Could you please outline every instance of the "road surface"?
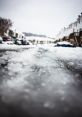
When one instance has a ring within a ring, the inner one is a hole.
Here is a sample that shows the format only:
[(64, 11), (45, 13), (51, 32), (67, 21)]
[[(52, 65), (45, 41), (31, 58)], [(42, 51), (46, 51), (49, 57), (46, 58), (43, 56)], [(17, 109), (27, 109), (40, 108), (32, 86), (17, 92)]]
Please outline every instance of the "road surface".
[(82, 48), (66, 48), (58, 47), (38, 46), (40, 47), (36, 47), (28, 49), (15, 51), (0, 51), (0, 117), (52, 117), (82, 117)]

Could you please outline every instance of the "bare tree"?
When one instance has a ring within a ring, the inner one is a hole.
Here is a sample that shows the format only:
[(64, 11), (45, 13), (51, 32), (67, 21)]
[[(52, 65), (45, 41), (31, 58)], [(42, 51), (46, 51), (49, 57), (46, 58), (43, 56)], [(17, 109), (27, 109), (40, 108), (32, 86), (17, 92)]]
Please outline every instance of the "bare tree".
[(8, 29), (12, 26), (12, 21), (9, 19), (4, 18), (0, 17), (0, 35), (3, 36), (4, 34), (5, 33), (6, 33)]

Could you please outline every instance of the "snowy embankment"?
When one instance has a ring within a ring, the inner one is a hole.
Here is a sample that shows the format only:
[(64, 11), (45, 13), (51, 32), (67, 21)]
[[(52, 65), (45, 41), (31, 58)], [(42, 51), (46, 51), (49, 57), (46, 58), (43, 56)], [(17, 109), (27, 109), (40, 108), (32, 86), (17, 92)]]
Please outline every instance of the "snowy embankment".
[(16, 44), (11, 45), (5, 44), (1, 44), (0, 46), (0, 50), (5, 51), (3, 50), (12, 51), (22, 49), (26, 49), (34, 47), (34, 45), (14, 45)]

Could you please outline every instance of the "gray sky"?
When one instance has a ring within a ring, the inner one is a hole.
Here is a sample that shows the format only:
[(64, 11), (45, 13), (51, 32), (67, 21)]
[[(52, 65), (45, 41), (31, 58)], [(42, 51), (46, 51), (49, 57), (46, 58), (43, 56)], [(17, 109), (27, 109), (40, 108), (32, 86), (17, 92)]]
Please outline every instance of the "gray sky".
[(23, 31), (30, 32), (38, 34), (44, 34), (50, 36), (55, 36), (55, 34), (57, 34), (59, 30), (65, 26), (68, 26), (71, 22), (75, 21), (77, 17), (82, 11), (82, 0), (0, 0), (0, 16), (10, 18), (14, 23), (14, 27), (18, 30)]

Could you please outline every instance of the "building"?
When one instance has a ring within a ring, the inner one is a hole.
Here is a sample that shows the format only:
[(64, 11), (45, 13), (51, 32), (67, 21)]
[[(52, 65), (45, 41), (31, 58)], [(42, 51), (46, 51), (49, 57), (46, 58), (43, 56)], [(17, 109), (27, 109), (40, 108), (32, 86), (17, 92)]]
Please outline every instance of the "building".
[(30, 41), (31, 43), (35, 45), (40, 44), (49, 44), (54, 42), (54, 39), (53, 39), (46, 37), (39, 37), (33, 36), (30, 36), (26, 37), (26, 40)]
[[(77, 20), (75, 22), (71, 23), (67, 28), (64, 27), (63, 29), (60, 30), (60, 32), (56, 35), (55, 42), (57, 42), (57, 41), (65, 41), (66, 40), (66, 41), (70, 41), (72, 43), (78, 45), (80, 43), (82, 44), (82, 32), (81, 31), (82, 31), (82, 12), (81, 15), (78, 16)], [(75, 39), (75, 38), (77, 38)], [(76, 41), (75, 41), (76, 40)]]

